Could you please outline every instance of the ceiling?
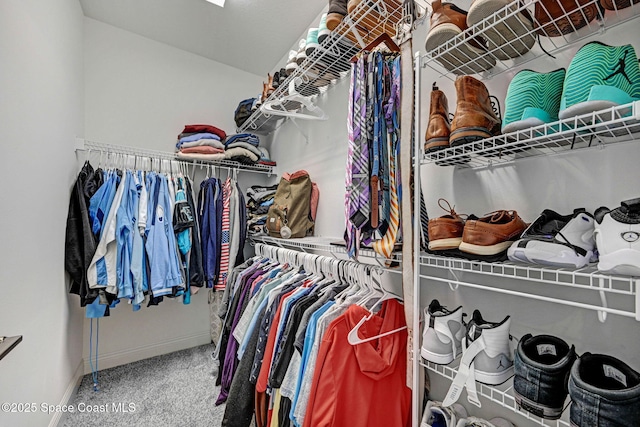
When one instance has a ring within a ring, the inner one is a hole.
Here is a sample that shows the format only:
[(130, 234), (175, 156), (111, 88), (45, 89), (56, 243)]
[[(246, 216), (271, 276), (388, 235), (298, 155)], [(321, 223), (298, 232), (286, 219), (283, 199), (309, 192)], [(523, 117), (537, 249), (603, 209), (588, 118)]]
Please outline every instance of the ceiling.
[(327, 0), (227, 0), (223, 8), (201, 0), (79, 0), (85, 16), (172, 46), (234, 67), (261, 76), (272, 70), (306, 30), (327, 4)]

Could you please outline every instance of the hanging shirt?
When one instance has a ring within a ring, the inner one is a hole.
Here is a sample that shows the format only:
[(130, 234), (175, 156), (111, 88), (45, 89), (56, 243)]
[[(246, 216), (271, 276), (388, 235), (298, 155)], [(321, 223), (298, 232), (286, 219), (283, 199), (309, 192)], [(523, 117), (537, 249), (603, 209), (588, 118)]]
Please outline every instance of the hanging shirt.
[(201, 219), (202, 255), (203, 261), (203, 268), (207, 287), (212, 288), (217, 281), (220, 267), (221, 225), (222, 203), (222, 189), (218, 180), (211, 178), (201, 183), (201, 190), (199, 199), (199, 203)]
[(149, 283), (154, 297), (172, 294), (174, 286), (179, 287), (184, 287), (181, 275), (171, 216), (168, 215), (171, 210), (166, 176), (150, 173), (150, 200), (149, 207), (153, 209), (147, 229), (146, 251), (148, 256), (150, 268)]
[[(347, 342), (347, 334), (363, 317), (369, 315), (369, 310), (357, 305), (351, 305), (347, 312), (332, 322), (325, 334), (318, 357), (304, 427), (321, 427), (336, 426), (367, 427), (375, 425), (401, 427), (411, 425), (411, 391), (406, 385), (406, 353), (407, 333), (406, 329), (371, 341), (353, 346)], [(384, 301), (381, 311), (360, 327), (359, 334), (361, 338), (370, 337), (405, 326), (403, 306), (395, 300)]]
[(310, 384), (313, 374), (315, 359), (310, 362), (310, 357), (317, 334), (317, 327), (319, 320), (335, 303), (335, 301), (328, 301), (311, 316), (306, 330), (304, 348), (303, 352), (301, 356), (300, 367), (295, 392), (292, 401), (293, 402), (290, 414), (290, 418), (293, 422), (295, 426), (301, 426), (303, 422), (306, 409), (306, 404), (308, 400), (308, 392), (305, 396), (304, 389), (305, 379)]
[(131, 267), (133, 252), (133, 240), (134, 234), (138, 234), (136, 227), (136, 216), (138, 209), (138, 190), (131, 171), (127, 170), (125, 173), (126, 178), (120, 185), (125, 186), (122, 199), (116, 215), (116, 225), (117, 229), (116, 233), (117, 247), (117, 274), (118, 298), (125, 298), (130, 299), (134, 296), (133, 277)]
[(104, 183), (95, 193), (91, 198), (89, 208), (89, 216), (92, 223), (92, 231), (99, 239), (101, 236), (101, 232), (115, 197), (118, 177), (117, 173), (115, 171), (111, 170), (104, 173)]
[(105, 292), (115, 295), (117, 294), (117, 280), (116, 267), (117, 263), (116, 220), (116, 214), (123, 196), (126, 185), (126, 175), (124, 175), (115, 195), (102, 229), (100, 240), (93, 258), (88, 270), (89, 287), (94, 288), (105, 288)]
[[(133, 175), (133, 180), (136, 191), (136, 196), (138, 200), (137, 212), (133, 222), (135, 222), (133, 236), (133, 241), (131, 259), (131, 271), (133, 291), (134, 295), (133, 300), (133, 310), (136, 311), (140, 309), (140, 304), (145, 300), (144, 293), (148, 289), (146, 281), (146, 260), (143, 237), (144, 231), (139, 232), (145, 228), (140, 217), (140, 213), (144, 210), (145, 218), (147, 209), (146, 198), (146, 190), (143, 173), (142, 171), (136, 171)], [(140, 205), (144, 204), (144, 208)]]

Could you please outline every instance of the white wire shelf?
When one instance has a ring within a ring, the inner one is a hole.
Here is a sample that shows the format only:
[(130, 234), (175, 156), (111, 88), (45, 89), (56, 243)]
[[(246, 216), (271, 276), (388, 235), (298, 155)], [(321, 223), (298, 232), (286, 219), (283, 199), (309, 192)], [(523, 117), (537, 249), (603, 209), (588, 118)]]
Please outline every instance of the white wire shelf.
[[(310, 251), (318, 251), (330, 253), (334, 256), (338, 254), (347, 255), (346, 247), (342, 244), (335, 244), (344, 240), (341, 238), (309, 237), (290, 239), (275, 238), (267, 235), (250, 235), (249, 238), (255, 242), (259, 242), (285, 248), (301, 250), (305, 252)], [(391, 258), (387, 259), (377, 253), (372, 249), (361, 247), (359, 251), (359, 258), (362, 257), (375, 260), (381, 266), (386, 267), (384, 262), (388, 261), (401, 262), (401, 250), (394, 251)]]
[[(384, 33), (394, 37), (402, 31), (405, 19), (401, 0), (374, 0), (360, 2), (350, 14), (344, 17), (342, 21), (323, 42), (321, 48), (315, 49), (274, 91), (265, 101), (265, 103), (277, 103), (285, 106), (290, 112), (303, 112), (304, 110), (299, 102), (285, 100), (289, 93), (290, 82), (295, 81), (295, 90), (302, 96), (309, 97), (313, 100), (330, 89), (337, 82), (349, 74), (351, 65), (350, 61), (352, 57), (371, 42)], [(278, 128), (285, 121), (282, 116), (270, 113), (259, 107), (238, 129), (238, 132), (249, 132), (263, 134), (269, 134)], [(426, 0), (416, 0), (417, 12), (423, 15), (426, 10)]]
[[(600, 320), (604, 322), (607, 313), (640, 319), (640, 295), (637, 284), (638, 278), (630, 276), (609, 275), (598, 271), (596, 267), (592, 265), (579, 269), (518, 264), (509, 262), (490, 263), (443, 256), (429, 255), (423, 253), (420, 258), (420, 266), (440, 269), (448, 272), (450, 276), (446, 278), (420, 274), (421, 278), (449, 284), (455, 290), (458, 285), (555, 303), (598, 311)], [(473, 273), (498, 278), (514, 279), (548, 285), (552, 287), (527, 285), (526, 287), (517, 286), (513, 289), (497, 284), (480, 284), (475, 281), (464, 281), (457, 275), (461, 273)], [(570, 300), (557, 297), (553, 291), (561, 287), (573, 289)]]
[[(109, 155), (113, 154), (118, 155), (130, 156), (141, 160), (141, 162), (148, 160), (152, 162), (156, 160), (162, 161), (177, 162), (181, 164), (197, 166), (199, 165), (215, 167), (224, 169), (266, 174), (270, 176), (273, 174), (273, 167), (259, 164), (245, 164), (230, 160), (218, 160), (214, 161), (200, 160), (191, 160), (178, 158), (176, 153), (147, 149), (109, 144), (84, 140), (84, 147), (76, 150), (85, 151), (90, 155), (92, 151), (97, 153), (101, 156), (105, 154)], [(160, 163), (159, 167), (163, 166)]]
[[(607, 10), (603, 13), (598, 0), (576, 2), (576, 8), (572, 10), (563, 9), (560, 2), (549, 2), (541, 0), (524, 0), (511, 3), (459, 34), (442, 45), (432, 49), (421, 57), (422, 64), (453, 80), (458, 75), (477, 74), (482, 79), (488, 79), (534, 60), (544, 55), (555, 53), (570, 45), (575, 44), (594, 34), (599, 33), (636, 17), (640, 11), (639, 5), (618, 9), (612, 0), (614, 10)], [(497, 41), (488, 43), (485, 50), (478, 54), (472, 52), (464, 47), (472, 38)], [(532, 47), (529, 51), (516, 58), (507, 58), (518, 52), (527, 51), (526, 47)], [(581, 28), (577, 28), (576, 22), (580, 20), (589, 21)], [(554, 12), (547, 6), (552, 3), (560, 9)], [(562, 35), (563, 30), (572, 32)]]
[(460, 168), (480, 168), (509, 163), (526, 158), (552, 155), (578, 149), (593, 148), (602, 148), (606, 145), (634, 140), (640, 137), (640, 100), (630, 103), (549, 123), (518, 131), (507, 133), (478, 141), (423, 154), (422, 164), (434, 163), (440, 166), (456, 166)]
[[(519, 408), (516, 403), (513, 393), (513, 379), (510, 379), (503, 384), (496, 386), (489, 386), (481, 383), (477, 383), (477, 391), (479, 395), (499, 405), (508, 409), (534, 423), (542, 426), (551, 427), (569, 427), (570, 424), (566, 421), (561, 419), (557, 420), (549, 420), (541, 418)], [(459, 358), (448, 365), (438, 365), (429, 361), (425, 361), (421, 359), (420, 365), (437, 374), (447, 379), (452, 381), (455, 377), (457, 373), (457, 367), (459, 362)]]

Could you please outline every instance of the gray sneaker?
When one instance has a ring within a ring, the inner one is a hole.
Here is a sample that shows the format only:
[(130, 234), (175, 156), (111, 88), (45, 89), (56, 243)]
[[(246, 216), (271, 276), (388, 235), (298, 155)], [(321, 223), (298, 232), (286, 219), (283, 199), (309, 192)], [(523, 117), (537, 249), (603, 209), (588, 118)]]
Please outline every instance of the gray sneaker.
[(462, 305), (452, 311), (441, 305), (438, 300), (434, 299), (430, 304), (425, 311), (425, 328), (424, 328), (421, 352), (422, 357), (427, 360), (437, 364), (447, 364), (453, 361), (461, 351), (461, 341), (464, 335)]
[(467, 388), (467, 400), (480, 408), (481, 404), (477, 394), (476, 381), (491, 385), (497, 385), (503, 383), (514, 374), (513, 358), (509, 343), (510, 316), (505, 317), (501, 322), (489, 322), (484, 320), (478, 310), (474, 310), (472, 318), (468, 324), (466, 334), (462, 341), (463, 352), (458, 371), (443, 402), (444, 406), (449, 406), (458, 400), (464, 388)]

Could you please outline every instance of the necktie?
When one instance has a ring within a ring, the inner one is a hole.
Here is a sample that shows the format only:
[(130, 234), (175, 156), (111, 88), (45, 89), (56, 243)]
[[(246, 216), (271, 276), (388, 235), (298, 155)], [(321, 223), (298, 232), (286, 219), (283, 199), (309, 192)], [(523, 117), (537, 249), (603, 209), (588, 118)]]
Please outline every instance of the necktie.
[[(393, 127), (388, 128), (387, 140), (389, 144), (389, 176), (390, 198), (390, 210), (389, 227), (381, 240), (375, 242), (373, 246), (374, 250), (386, 258), (390, 258), (398, 235), (400, 218), (399, 199), (399, 195), (396, 177), (399, 144), (397, 136), (397, 109), (392, 107), (386, 111), (385, 116), (390, 116), (392, 119)], [(393, 74), (392, 93), (396, 95), (400, 87), (400, 57), (394, 61)], [(389, 105), (396, 105), (394, 97), (393, 94), (390, 99)]]
[[(390, 191), (389, 174), (388, 170), (389, 166), (389, 145), (383, 143), (381, 160), (384, 159), (385, 166), (381, 166), (381, 173), (382, 181), (381, 186), (382, 196), (380, 199), (381, 206), (380, 223), (378, 229), (381, 235), (385, 234), (389, 224), (390, 218)], [(385, 120), (381, 120), (382, 127), (381, 135), (387, 135), (387, 129), (393, 129), (392, 115), (387, 114), (390, 108), (392, 111), (395, 109), (393, 101), (391, 97), (391, 78), (388, 61), (386, 59), (380, 63), (382, 78), (382, 93), (383, 111), (380, 113), (385, 115)]]
[(371, 193), (371, 225), (374, 230), (378, 227), (379, 215), (379, 194), (380, 156), (380, 147), (381, 143), (379, 131), (379, 127), (378, 90), (378, 82), (376, 70), (377, 60), (377, 53), (370, 53), (369, 58), (367, 72), (368, 91), (367, 104), (367, 115), (368, 135), (371, 142), (371, 175), (370, 179)]
[(357, 78), (357, 64), (352, 64), (351, 73), (347, 121), (348, 141), (348, 148), (346, 169), (345, 178), (345, 230), (344, 237), (347, 248), (347, 252), (351, 258), (356, 256), (356, 247), (357, 241), (356, 230), (350, 220), (352, 213), (351, 194), (353, 190), (352, 176), (354, 145), (353, 139), (354, 137), (354, 108), (355, 82)]
[(351, 214), (349, 218), (356, 228), (361, 229), (368, 222), (370, 210), (369, 205), (369, 185), (368, 142), (363, 130), (363, 126), (365, 118), (366, 100), (364, 88), (366, 84), (364, 71), (365, 65), (365, 59), (361, 57), (358, 61), (358, 70), (357, 87), (354, 94), (354, 116), (353, 129), (354, 135), (352, 173), (352, 202), (353, 206)]

